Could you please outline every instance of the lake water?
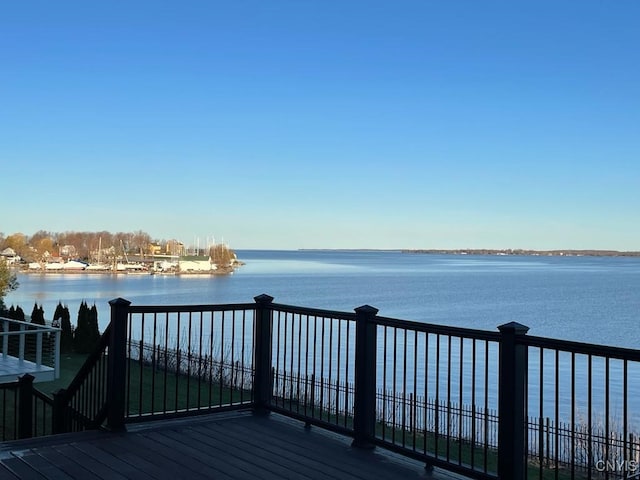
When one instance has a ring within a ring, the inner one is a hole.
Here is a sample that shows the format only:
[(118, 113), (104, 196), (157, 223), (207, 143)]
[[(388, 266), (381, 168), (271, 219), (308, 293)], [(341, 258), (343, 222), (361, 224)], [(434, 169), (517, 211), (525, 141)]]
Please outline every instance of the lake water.
[[(378, 308), (381, 316), (494, 331), (498, 325), (513, 321), (527, 325), (532, 335), (640, 349), (640, 258), (439, 255), (392, 252), (326, 251), (238, 251), (238, 257), (247, 264), (228, 276), (201, 276), (44, 274), (23, 274), (19, 276), (20, 287), (5, 298), (6, 305), (19, 304), (29, 315), (35, 302), (44, 306), (45, 317), (50, 319), (58, 302), (68, 305), (74, 322), (80, 302), (84, 300), (97, 306), (101, 331), (109, 319), (109, 300), (120, 296), (140, 305), (198, 304), (252, 302), (254, 296), (264, 293), (274, 296), (277, 303), (349, 311), (366, 303)], [(544, 416), (553, 416), (555, 379), (553, 357), (545, 360), (545, 397)], [(640, 383), (629, 382), (630, 424), (640, 427)], [(568, 373), (562, 370), (562, 390), (558, 392), (561, 408), (559, 419), (567, 420), (571, 408)], [(612, 369), (612, 411), (621, 411), (621, 381), (617, 380), (621, 366), (613, 364)], [(594, 373), (594, 409), (601, 412), (604, 404), (601, 393), (604, 375), (596, 363)], [(539, 413), (536, 404), (538, 381), (535, 367), (530, 379), (531, 415)], [(587, 365), (576, 364), (578, 384), (582, 389)], [(577, 399), (576, 410), (586, 412), (586, 393)], [(628, 378), (638, 378), (640, 366), (632, 364)], [(488, 407), (495, 408), (498, 401), (493, 388)], [(469, 389), (458, 401), (469, 403)], [(533, 352), (531, 360), (535, 365), (537, 358)]]
[(169, 276), (50, 274), (19, 274), (20, 287), (5, 298), (6, 305), (19, 305), (30, 315), (34, 302), (44, 306), (46, 319), (51, 317), (59, 300), (68, 306), (74, 320), (81, 300), (97, 305), (101, 330), (109, 321), (108, 299), (123, 297), (137, 304), (169, 304), (251, 302), (254, 296), (264, 293), (271, 295), (280, 303), (349, 311), (363, 304), (368, 304), (380, 309), (380, 315), (418, 321), (492, 330), (504, 323), (516, 321), (530, 327), (530, 334), (580, 341), (636, 348), (640, 345), (640, 258), (602, 257), (480, 256), (407, 254), (398, 252), (320, 251), (237, 251), (239, 258), (247, 263), (229, 276)]

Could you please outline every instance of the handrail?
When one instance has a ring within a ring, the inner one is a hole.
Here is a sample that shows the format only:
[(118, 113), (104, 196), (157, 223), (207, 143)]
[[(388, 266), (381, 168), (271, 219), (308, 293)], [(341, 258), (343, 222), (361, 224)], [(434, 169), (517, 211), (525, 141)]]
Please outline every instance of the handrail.
[(183, 305), (132, 305), (128, 306), (128, 312), (133, 314), (142, 313), (177, 313), (214, 312), (228, 310), (236, 310), (251, 309), (255, 307), (255, 304), (251, 303), (233, 303), (229, 304), (205, 304)]
[(567, 340), (527, 335), (522, 341), (528, 346), (548, 349), (552, 349), (587, 355), (604, 356), (613, 359), (625, 360), (637, 362), (640, 362), (640, 350), (627, 348), (578, 342)]
[(355, 320), (356, 315), (352, 312), (348, 312), (325, 309), (309, 307), (288, 305), (287, 304), (271, 303), (267, 306), (273, 311), (295, 313), (303, 315), (339, 318), (347, 320)]
[[(13, 323), (27, 326), (35, 330), (52, 331), (59, 331), (60, 328), (47, 325), (43, 325), (20, 320), (13, 319), (5, 317), (0, 317), (0, 321), (8, 321), (9, 323)], [(11, 332), (2, 331), (0, 334), (5, 333), (9, 333)]]
[(473, 338), (479, 340), (498, 341), (500, 338), (500, 333), (491, 331), (467, 328), (412, 321), (385, 317), (376, 316), (373, 321), (378, 325), (404, 329), (409, 329), (414, 331), (468, 338)]

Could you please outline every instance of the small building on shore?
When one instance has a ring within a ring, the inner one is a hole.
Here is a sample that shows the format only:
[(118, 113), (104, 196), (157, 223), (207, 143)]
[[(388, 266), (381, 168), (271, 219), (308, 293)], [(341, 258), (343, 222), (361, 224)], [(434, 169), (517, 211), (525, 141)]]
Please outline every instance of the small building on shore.
[(4, 261), (9, 265), (11, 265), (20, 261), (21, 257), (16, 254), (15, 250), (9, 247), (6, 248), (0, 252), (0, 258), (5, 260)]
[(196, 273), (211, 272), (217, 270), (217, 266), (212, 261), (211, 257), (197, 256), (188, 256), (186, 257), (181, 257), (178, 263), (178, 269), (180, 273), (192, 272)]

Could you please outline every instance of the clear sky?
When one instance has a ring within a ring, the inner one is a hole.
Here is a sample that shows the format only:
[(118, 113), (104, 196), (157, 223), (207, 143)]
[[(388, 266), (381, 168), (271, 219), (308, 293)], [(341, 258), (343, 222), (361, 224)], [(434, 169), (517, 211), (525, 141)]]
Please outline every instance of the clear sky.
[(636, 0), (595, 1), (376, 0), (80, 1), (2, 1), (0, 12), (0, 230), (5, 234), (50, 231), (144, 231), (159, 239), (223, 238), (234, 248), (582, 248), (640, 250), (640, 3)]

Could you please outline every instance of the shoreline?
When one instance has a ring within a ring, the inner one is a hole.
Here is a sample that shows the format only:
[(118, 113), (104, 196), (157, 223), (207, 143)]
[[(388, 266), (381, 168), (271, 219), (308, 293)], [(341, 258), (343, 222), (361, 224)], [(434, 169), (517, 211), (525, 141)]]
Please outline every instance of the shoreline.
[(454, 249), (450, 250), (434, 249), (401, 249), (400, 253), (419, 254), (442, 254), (465, 255), (483, 255), (506, 256), (576, 256), (605, 257), (640, 257), (640, 251), (593, 250), (539, 250), (517, 249)]
[(374, 253), (378, 252), (382, 252), (410, 254), (429, 254), (452, 255), (483, 255), (506, 256), (580, 256), (603, 257), (640, 257), (640, 251), (596, 250), (598, 249), (567, 249), (545, 250), (521, 249), (377, 249), (363, 248), (343, 249), (339, 248), (315, 249), (307, 248), (305, 249), (298, 249), (295, 251), (304, 252), (370, 252)]
[(229, 275), (234, 273), (235, 268), (225, 268), (223, 269), (208, 271), (194, 271), (172, 272), (151, 272), (149, 271), (141, 272), (113, 271), (109, 270), (105, 271), (95, 270), (58, 270), (40, 271), (16, 269), (18, 273), (29, 275), (41, 275), (45, 276), (50, 275), (112, 275), (139, 276), (181, 276), (185, 275), (212, 276)]

